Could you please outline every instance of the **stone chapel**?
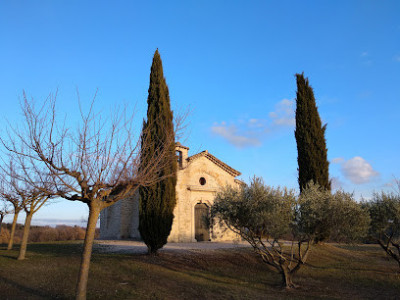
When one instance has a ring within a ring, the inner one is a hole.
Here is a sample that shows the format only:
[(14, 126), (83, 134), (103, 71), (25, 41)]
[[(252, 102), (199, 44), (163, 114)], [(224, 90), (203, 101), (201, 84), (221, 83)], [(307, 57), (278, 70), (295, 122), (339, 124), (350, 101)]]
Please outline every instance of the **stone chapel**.
[[(176, 145), (176, 150), (178, 167), (177, 174), (176, 194), (177, 202), (174, 211), (174, 217), (171, 232), (168, 238), (168, 242), (224, 241), (232, 241), (239, 240), (239, 237), (226, 227), (218, 222), (215, 224), (209, 224), (208, 219), (210, 208), (213, 203), (216, 192), (226, 185), (239, 186), (243, 182), (235, 178), (242, 174), (211, 154), (206, 150), (188, 157), (189, 148), (182, 145), (178, 142)], [(102, 211), (100, 217), (100, 239), (132, 239), (141, 240), (138, 228), (139, 224), (139, 193), (137, 192), (133, 197), (122, 200)]]

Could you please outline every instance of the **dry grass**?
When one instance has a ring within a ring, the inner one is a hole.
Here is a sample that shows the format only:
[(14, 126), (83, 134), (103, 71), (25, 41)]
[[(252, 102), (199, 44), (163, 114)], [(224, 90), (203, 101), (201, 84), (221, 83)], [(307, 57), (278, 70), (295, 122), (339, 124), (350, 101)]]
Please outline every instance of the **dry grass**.
[[(300, 299), (320, 298), (387, 299), (397, 299), (400, 294), (400, 278), (396, 275), (397, 267), (393, 261), (387, 259), (382, 251), (374, 245), (344, 247), (329, 245), (315, 247), (308, 265), (302, 268), (295, 281), (302, 287), (292, 291), (281, 290), (279, 275), (265, 266), (249, 249), (238, 249), (179, 252), (165, 252), (156, 257), (141, 255), (111, 254), (93, 253), (89, 284), (88, 299), (267, 299), (279, 299), (283, 298)], [(4, 245), (0, 246), (0, 289), (2, 299), (72, 299), (80, 260), (81, 242), (54, 242), (28, 245), (28, 261), (16, 261), (17, 251), (6, 251)]]

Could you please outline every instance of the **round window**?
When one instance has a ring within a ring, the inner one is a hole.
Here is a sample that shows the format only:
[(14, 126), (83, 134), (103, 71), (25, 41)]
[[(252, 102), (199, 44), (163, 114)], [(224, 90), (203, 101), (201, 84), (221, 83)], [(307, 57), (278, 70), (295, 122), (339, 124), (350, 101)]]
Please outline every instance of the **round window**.
[(200, 185), (205, 185), (206, 183), (206, 179), (203, 177), (202, 176), (199, 180)]

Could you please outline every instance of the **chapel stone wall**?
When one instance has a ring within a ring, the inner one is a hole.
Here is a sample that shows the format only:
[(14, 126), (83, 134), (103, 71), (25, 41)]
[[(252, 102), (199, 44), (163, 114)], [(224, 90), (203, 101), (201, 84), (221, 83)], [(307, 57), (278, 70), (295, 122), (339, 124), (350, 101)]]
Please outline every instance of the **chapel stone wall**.
[[(177, 202), (174, 212), (174, 218), (171, 232), (168, 241), (171, 242), (196, 242), (195, 235), (195, 208), (196, 204), (201, 203), (205, 204), (210, 208), (213, 204), (216, 193), (223, 187), (228, 185), (233, 186), (237, 186), (234, 176), (203, 155), (189, 161), (187, 161), (187, 152), (188, 148), (180, 145), (178, 149), (182, 151), (186, 163), (181, 163), (177, 173), (176, 198)], [(138, 229), (139, 223), (139, 194), (137, 191), (134, 196), (120, 201), (102, 211), (100, 218), (101, 227), (100, 234), (100, 239), (140, 239), (140, 234)], [(213, 241), (233, 241), (240, 240), (238, 236), (226, 227), (223, 222), (217, 221), (212, 224), (210, 231), (210, 239)], [(205, 182), (201, 183), (199, 178), (204, 178)]]
[[(186, 168), (179, 171), (177, 181), (177, 205), (174, 211), (174, 221), (168, 242), (196, 242), (195, 237), (195, 205), (199, 203), (205, 203), (209, 208), (213, 204), (216, 193), (223, 187), (228, 185), (237, 186), (233, 176), (225, 171), (205, 157), (200, 157), (190, 163)], [(230, 241), (239, 239), (236, 235), (225, 226), (217, 222), (211, 228), (210, 236), (212, 241)], [(205, 178), (205, 184), (201, 186), (200, 178)]]

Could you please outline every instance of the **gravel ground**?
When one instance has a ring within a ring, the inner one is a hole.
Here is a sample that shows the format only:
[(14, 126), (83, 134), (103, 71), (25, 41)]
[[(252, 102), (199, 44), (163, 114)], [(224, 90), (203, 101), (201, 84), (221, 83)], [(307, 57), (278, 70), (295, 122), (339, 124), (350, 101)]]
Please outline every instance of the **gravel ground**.
[[(236, 248), (251, 247), (247, 242), (232, 243), (212, 242), (196, 242), (192, 243), (169, 243), (163, 247), (160, 251), (163, 252), (180, 252), (203, 251), (232, 248)], [(94, 246), (94, 250), (99, 252), (106, 253), (113, 253), (136, 254), (147, 254), (147, 249), (146, 245), (142, 242), (138, 241), (108, 240), (97, 240)]]

